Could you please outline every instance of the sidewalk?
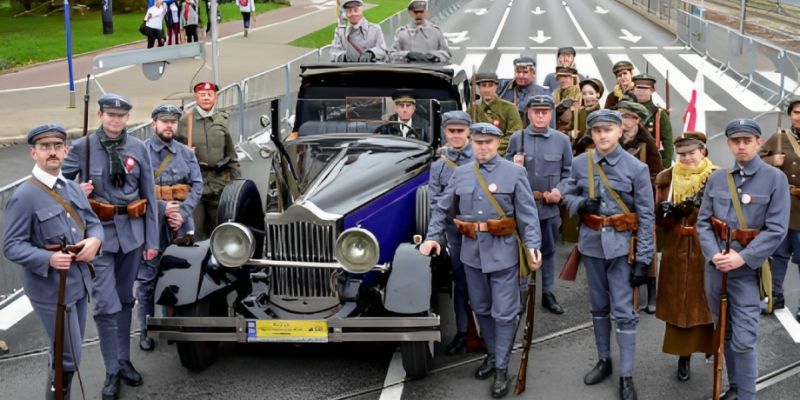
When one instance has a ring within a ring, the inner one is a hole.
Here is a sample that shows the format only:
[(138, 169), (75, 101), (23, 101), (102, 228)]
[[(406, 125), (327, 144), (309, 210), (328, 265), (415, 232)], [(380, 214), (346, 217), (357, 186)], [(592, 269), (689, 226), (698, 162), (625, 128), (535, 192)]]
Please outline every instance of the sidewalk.
[[(73, 65), (76, 82), (76, 108), (68, 109), (67, 60), (50, 62), (25, 68), (17, 72), (0, 75), (0, 143), (21, 143), (28, 129), (40, 123), (59, 122), (69, 130), (82, 129), (83, 113), (82, 97), (85, 92), (85, 78), (90, 72), (105, 91), (118, 93), (130, 98), (134, 105), (129, 123), (133, 124), (149, 119), (151, 110), (156, 104), (167, 101), (179, 104), (179, 100), (164, 100), (175, 95), (188, 94), (192, 83), (212, 79), (210, 41), (205, 46), (205, 58), (176, 60), (169, 63), (162, 78), (153, 82), (145, 78), (139, 66), (131, 66), (108, 71), (92, 71), (92, 60), (99, 52), (74, 57)], [(311, 50), (287, 45), (293, 40), (337, 21), (330, 2), (323, 3), (319, 0), (293, 0), (290, 6), (259, 15), (247, 38), (242, 37), (242, 20), (231, 21), (220, 25), (219, 31), (220, 75), (220, 86), (240, 81), (246, 77), (282, 64)], [(102, 93), (94, 82), (90, 88), (90, 128), (96, 125), (96, 99)], [(146, 42), (142, 41), (106, 50), (112, 52), (145, 48)]]

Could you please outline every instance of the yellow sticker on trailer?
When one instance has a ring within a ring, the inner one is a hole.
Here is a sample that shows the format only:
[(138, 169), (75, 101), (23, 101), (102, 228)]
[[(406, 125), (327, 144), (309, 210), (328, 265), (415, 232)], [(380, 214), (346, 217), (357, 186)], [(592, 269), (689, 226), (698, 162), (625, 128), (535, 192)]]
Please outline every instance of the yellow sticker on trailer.
[(277, 342), (328, 342), (328, 326), (326, 321), (314, 320), (250, 320), (248, 323), (248, 341)]

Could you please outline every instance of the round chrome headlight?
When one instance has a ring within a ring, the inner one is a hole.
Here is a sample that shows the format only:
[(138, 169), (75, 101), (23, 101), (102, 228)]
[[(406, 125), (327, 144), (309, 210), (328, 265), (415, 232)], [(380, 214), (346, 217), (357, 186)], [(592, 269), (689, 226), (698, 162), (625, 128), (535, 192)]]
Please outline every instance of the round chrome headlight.
[(255, 241), (252, 232), (245, 226), (241, 224), (232, 222), (228, 222), (220, 225), (215, 228), (211, 235), (210, 242), (211, 251), (216, 260), (223, 266), (233, 268), (241, 266), (249, 260), (253, 256), (255, 249)]
[(371, 270), (378, 262), (380, 253), (378, 241), (372, 233), (364, 229), (358, 228), (351, 228), (346, 230), (337, 238), (334, 251), (337, 259), (342, 265), (346, 271), (354, 273), (365, 273)]

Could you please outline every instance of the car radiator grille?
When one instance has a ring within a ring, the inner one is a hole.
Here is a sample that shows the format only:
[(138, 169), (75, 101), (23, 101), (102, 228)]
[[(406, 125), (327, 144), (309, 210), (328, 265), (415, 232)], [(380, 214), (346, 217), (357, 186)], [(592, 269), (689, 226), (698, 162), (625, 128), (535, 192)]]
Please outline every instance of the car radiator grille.
[[(269, 259), (283, 261), (314, 262), (336, 262), (333, 251), (336, 238), (334, 225), (321, 225), (310, 222), (294, 222), (286, 224), (267, 224), (267, 236), (265, 253)], [(272, 267), (271, 280), (272, 293), (283, 298), (338, 297), (338, 288), (335, 281), (338, 270), (329, 268), (293, 267)]]

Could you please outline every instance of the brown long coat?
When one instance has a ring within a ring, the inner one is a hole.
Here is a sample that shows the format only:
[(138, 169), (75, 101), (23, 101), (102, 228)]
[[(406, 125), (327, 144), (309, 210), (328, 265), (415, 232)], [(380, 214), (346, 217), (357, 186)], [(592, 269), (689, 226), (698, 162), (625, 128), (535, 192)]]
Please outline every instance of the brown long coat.
[[(696, 227), (698, 213), (699, 209), (695, 209), (690, 216), (682, 221), (667, 220), (659, 216), (660, 212), (657, 212), (656, 224), (664, 229), (664, 244), (657, 288), (657, 298), (656, 317), (668, 323), (683, 328), (712, 323), (704, 288), (704, 276), (705, 260), (702, 253), (697, 232), (690, 236), (679, 235), (678, 229), (680, 225)], [(667, 200), (672, 177), (672, 167), (659, 173), (655, 180), (656, 188), (656, 205)]]
[[(781, 153), (785, 155), (784, 163), (779, 169), (786, 174), (789, 184), (793, 186), (800, 187), (800, 155), (795, 152), (790, 140), (795, 140), (790, 137), (791, 133), (773, 134), (762, 146), (760, 154), (763, 161), (769, 165), (773, 165), (773, 155)], [(791, 209), (789, 225), (789, 229), (796, 230), (800, 230), (800, 197), (791, 195)], [(778, 140), (779, 136), (781, 140), (780, 153), (778, 150)]]

